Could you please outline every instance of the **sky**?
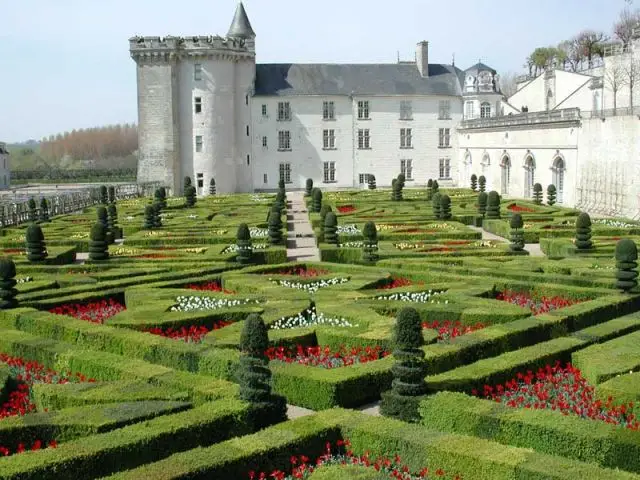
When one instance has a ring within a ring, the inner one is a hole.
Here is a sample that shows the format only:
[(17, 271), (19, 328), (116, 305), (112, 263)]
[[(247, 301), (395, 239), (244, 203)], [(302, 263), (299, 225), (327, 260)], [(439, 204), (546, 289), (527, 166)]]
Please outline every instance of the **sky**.
[[(0, 141), (19, 142), (75, 129), (137, 121), (136, 77), (135, 64), (128, 54), (128, 38), (137, 35), (178, 36), (226, 34), (237, 4), (236, 0), (76, 0), (4, 0), (0, 33)], [(587, 28), (608, 32), (626, 4), (625, 0), (512, 0), (508, 2), (469, 0), (321, 0), (245, 0), (244, 4), (256, 35), (257, 63), (395, 63), (399, 52), (402, 60), (413, 60), (416, 42), (429, 40), (430, 63), (451, 63), (454, 53), (456, 65), (464, 70), (480, 60), (500, 72), (524, 73), (524, 60), (535, 47), (553, 45)]]

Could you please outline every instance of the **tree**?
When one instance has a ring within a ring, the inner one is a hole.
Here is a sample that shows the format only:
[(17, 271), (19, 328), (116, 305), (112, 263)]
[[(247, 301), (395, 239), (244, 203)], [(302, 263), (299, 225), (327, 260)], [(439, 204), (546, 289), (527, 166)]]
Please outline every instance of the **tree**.
[(488, 195), (487, 202), (486, 219), (500, 219), (500, 195), (496, 191), (492, 191)]
[(368, 189), (371, 190), (376, 190), (376, 180), (375, 175), (371, 174), (369, 174), (368, 177)]
[(377, 229), (375, 223), (369, 220), (364, 226), (362, 231), (363, 237), (363, 261), (370, 264), (375, 263), (378, 259), (378, 248)]
[(478, 213), (479, 214), (484, 218), (484, 217), (486, 213), (487, 205), (488, 194), (485, 192), (480, 192), (478, 195), (477, 203)]
[(592, 223), (589, 215), (583, 212), (577, 217), (576, 222), (576, 229), (575, 244), (578, 250), (588, 250), (592, 248), (591, 233), (591, 227)]
[(250, 231), (246, 223), (241, 223), (238, 228), (236, 238), (236, 243), (238, 251), (236, 258), (237, 262), (243, 265), (250, 264), (252, 257), (252, 244), (251, 240)]
[(547, 203), (549, 206), (553, 206), (556, 202), (556, 187), (552, 184), (550, 184), (547, 188)]
[(582, 50), (571, 40), (566, 40), (559, 43), (557, 47), (559, 58), (564, 69), (566, 69), (568, 64), (570, 71), (576, 72), (583, 60)]
[(313, 181), (311, 178), (307, 178), (306, 182), (305, 195), (306, 196), (311, 196), (313, 189)]
[(638, 275), (637, 266), (638, 253), (636, 244), (632, 239), (622, 239), (617, 242), (615, 251), (616, 267), (616, 288), (620, 289), (624, 292), (628, 292), (637, 287), (637, 279)]
[(517, 92), (517, 81), (516, 83), (517, 75), (513, 72), (506, 72), (500, 76), (500, 92), (508, 98), (512, 96)]
[(337, 224), (338, 226), (337, 217), (334, 212), (328, 212), (325, 218), (323, 228), (324, 226), (324, 241), (329, 244), (338, 246)]
[(511, 242), (509, 247), (511, 251), (522, 251), (524, 248), (524, 234), (522, 230), (523, 226), (523, 220), (521, 214), (517, 213), (514, 213), (510, 220), (511, 233), (510, 238)]
[(109, 256), (108, 250), (107, 231), (106, 227), (99, 221), (93, 225), (90, 235), (89, 248), (89, 260), (94, 261), (101, 261), (108, 260)]
[(448, 194), (443, 194), (440, 198), (440, 218), (446, 220), (451, 219), (451, 200)]
[(636, 38), (637, 33), (637, 29), (640, 24), (640, 9), (632, 10), (628, 8), (624, 8), (620, 13), (618, 20), (615, 23), (613, 27), (613, 33), (615, 37), (621, 41), (625, 50), (628, 48), (632, 40)]
[(602, 44), (609, 39), (604, 33), (604, 32), (592, 30), (584, 30), (575, 37), (573, 41), (576, 48), (582, 51), (582, 53), (587, 62), (589, 68), (593, 68), (593, 57), (598, 56), (603, 57), (603, 53)]
[(626, 82), (626, 74), (623, 65), (617, 61), (613, 61), (608, 65), (606, 66), (604, 76), (604, 81), (607, 86), (613, 95), (613, 109), (615, 115), (617, 108), (617, 96), (619, 91)]
[(536, 205), (541, 205), (543, 200), (543, 189), (541, 184), (539, 183), (535, 183), (533, 187), (533, 200)]
[(33, 222), (27, 229), (26, 233), (27, 259), (31, 262), (39, 262), (45, 260), (48, 254), (47, 253), (45, 241), (41, 227)]
[(43, 222), (48, 222), (50, 221), (49, 216), (49, 206), (47, 200), (43, 197), (40, 202), (39, 221), (40, 222), (45, 223)]
[(624, 75), (624, 84), (626, 84), (629, 90), (629, 107), (634, 108), (634, 98), (633, 96), (635, 85), (640, 79), (640, 60), (632, 53), (624, 54), (622, 61), (624, 62), (622, 68)]
[(15, 279), (16, 272), (15, 263), (9, 258), (5, 257), (0, 259), (0, 311), (17, 307), (18, 303), (16, 299), (17, 289), (14, 288), (17, 283)]
[(479, 184), (479, 191), (481, 192), (485, 192), (486, 188), (486, 177), (483, 175), (481, 175), (478, 180)]
[(186, 207), (191, 208), (195, 206), (196, 202), (196, 189), (194, 186), (190, 185), (190, 186), (185, 187), (185, 203)]
[(212, 177), (210, 181), (209, 191), (209, 195), (213, 196), (216, 195), (216, 183), (214, 178)]
[(312, 202), (313, 212), (320, 212), (322, 205), (322, 193), (320, 189), (316, 187), (313, 191), (312, 198)]

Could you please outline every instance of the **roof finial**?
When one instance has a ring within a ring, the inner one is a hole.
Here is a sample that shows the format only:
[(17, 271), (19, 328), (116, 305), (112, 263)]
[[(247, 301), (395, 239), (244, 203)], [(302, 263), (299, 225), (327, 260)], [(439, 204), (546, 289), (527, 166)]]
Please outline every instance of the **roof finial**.
[(455, 52), (453, 52), (452, 57), (452, 66), (455, 66)]
[(231, 25), (227, 34), (228, 37), (249, 38), (254, 38), (256, 35), (252, 27), (242, 2), (240, 0), (235, 13)]

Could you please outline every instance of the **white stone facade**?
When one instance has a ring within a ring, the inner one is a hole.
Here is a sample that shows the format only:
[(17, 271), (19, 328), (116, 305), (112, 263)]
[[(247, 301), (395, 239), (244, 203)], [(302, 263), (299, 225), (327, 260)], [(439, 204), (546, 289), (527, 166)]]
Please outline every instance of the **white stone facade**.
[(4, 190), (10, 188), (10, 155), (7, 148), (6, 143), (0, 141), (0, 189)]

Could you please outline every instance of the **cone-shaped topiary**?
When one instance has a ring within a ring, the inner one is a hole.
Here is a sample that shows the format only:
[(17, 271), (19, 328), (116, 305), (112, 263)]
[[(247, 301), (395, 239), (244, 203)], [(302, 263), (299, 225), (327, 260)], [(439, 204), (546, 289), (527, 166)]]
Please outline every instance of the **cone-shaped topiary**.
[(195, 206), (196, 200), (196, 189), (194, 186), (190, 185), (185, 190), (185, 203), (186, 207), (190, 208)]
[(322, 205), (322, 193), (320, 189), (318, 188), (314, 188), (312, 196), (312, 207), (313, 207), (312, 211), (315, 212), (319, 213), (321, 209)]
[(421, 347), (423, 343), (422, 324), (419, 313), (413, 308), (404, 308), (398, 313), (393, 332), (394, 354), (395, 361), (391, 369), (393, 377), (391, 390), (383, 394), (381, 405), (381, 413), (386, 416), (391, 416), (407, 421), (417, 421), (419, 417), (417, 409), (421, 396), (426, 395), (427, 387), (425, 381), (426, 371), (425, 354)]
[(46, 246), (44, 236), (41, 227), (36, 224), (30, 224), (26, 231), (27, 259), (31, 262), (39, 262), (44, 260), (47, 256)]
[(250, 264), (252, 257), (252, 244), (251, 240), (250, 231), (246, 223), (241, 223), (238, 228), (236, 239), (236, 244), (238, 248), (238, 252), (236, 258), (237, 262), (243, 265)]
[(111, 203), (115, 203), (116, 201), (116, 193), (115, 186), (109, 186), (108, 189), (108, 202)]
[(324, 242), (324, 232), (325, 234), (324, 226), (325, 220), (327, 213), (331, 212), (333, 211), (331, 206), (325, 203), (326, 204), (322, 204), (320, 211), (320, 221), (319, 223), (320, 227), (318, 232), (317, 237), (318, 242)]
[(492, 191), (488, 195), (487, 200), (486, 219), (500, 219), (500, 195), (496, 191)]
[(146, 229), (150, 230), (154, 228), (154, 223), (155, 209), (153, 205), (146, 205), (145, 208), (145, 212), (144, 223), (143, 228)]
[(192, 186), (192, 181), (190, 177), (189, 176), (185, 176), (183, 182), (183, 189), (186, 193), (186, 189), (191, 186)]
[(107, 235), (107, 230), (101, 222), (97, 222), (91, 229), (89, 245), (89, 260), (94, 261), (103, 261), (109, 259)]
[(587, 213), (583, 212), (577, 217), (576, 222), (576, 228), (575, 245), (578, 250), (587, 250), (592, 248), (591, 233), (591, 225), (592, 225), (590, 217)]
[(406, 178), (405, 174), (401, 174), (403, 173), (399, 174), (397, 178), (399, 183), (400, 183), (400, 188), (403, 189), (406, 183)]
[(481, 191), (478, 195), (477, 204), (478, 214), (483, 216), (484, 217), (486, 213), (488, 198), (488, 194), (485, 192)]
[(305, 195), (306, 196), (311, 196), (313, 189), (313, 181), (311, 178), (307, 178), (306, 182)]
[(440, 195), (440, 218), (446, 220), (451, 219), (451, 198), (446, 194)]
[(43, 197), (40, 202), (39, 221), (40, 222), (48, 222), (50, 221), (49, 216), (49, 205), (47, 200)]
[(396, 190), (397, 178), (393, 178), (391, 184), (391, 200), (394, 201), (396, 200)]
[(101, 185), (99, 189), (100, 203), (104, 205), (108, 204), (108, 191), (107, 186), (103, 185)]
[(324, 224), (324, 240), (327, 244), (338, 245), (337, 225), (338, 225), (337, 217), (334, 212), (328, 212), (325, 217)]
[(122, 238), (122, 231), (117, 224), (118, 217), (117, 208), (115, 203), (110, 203), (107, 208), (108, 214), (108, 229), (113, 232), (114, 239), (118, 239)]
[(369, 174), (368, 177), (368, 189), (371, 190), (376, 190), (376, 188), (377, 188), (375, 175), (371, 174)]
[(439, 185), (437, 181), (438, 180), (433, 180), (432, 187), (432, 193), (434, 194), (438, 192), (439, 192)]
[(34, 198), (30, 198), (27, 203), (28, 203), (28, 218), (29, 222), (35, 222), (37, 219), (37, 207), (36, 202)]
[(276, 195), (275, 203), (278, 207), (279, 211), (282, 212), (286, 207), (286, 195), (284, 190), (279, 190)]
[(515, 212), (511, 217), (510, 221), (511, 233), (510, 239), (511, 241), (509, 247), (511, 251), (522, 251), (524, 248), (524, 234), (522, 230), (523, 226), (523, 220), (521, 214)]
[(97, 218), (98, 222), (104, 224), (106, 231), (106, 236), (108, 244), (112, 244), (114, 241), (114, 235), (112, 231), (109, 227), (108, 214), (106, 207), (102, 206), (97, 206)]
[(161, 215), (162, 209), (162, 205), (161, 203), (156, 201), (152, 204), (153, 210), (153, 226), (154, 228), (158, 228), (162, 227), (162, 219), (160, 215)]
[(281, 219), (281, 213), (278, 207), (275, 204), (269, 215), (268, 227), (270, 243), (273, 245), (278, 245), (282, 243), (283, 234), (282, 231), (283, 223)]
[(18, 303), (16, 299), (17, 291), (14, 287), (17, 283), (15, 279), (16, 272), (15, 263), (9, 258), (5, 257), (0, 259), (0, 309), (3, 310), (14, 308), (18, 306)]
[(434, 217), (437, 219), (441, 218), (441, 193), (437, 192), (433, 194), (432, 199), (432, 209)]
[(377, 229), (375, 223), (372, 221), (368, 221), (364, 226), (362, 231), (363, 239), (363, 261), (366, 263), (375, 263), (378, 259), (378, 248)]
[(536, 205), (541, 205), (543, 201), (543, 189), (541, 184), (539, 183), (535, 183), (533, 187), (533, 200)]
[(216, 185), (215, 178), (212, 177), (210, 181), (209, 191), (209, 195), (213, 196), (216, 195), (217, 191), (216, 190)]
[(547, 188), (547, 203), (549, 206), (553, 206), (556, 202), (556, 197), (557, 193), (556, 188), (553, 184), (550, 184)]
[(478, 180), (478, 187), (480, 192), (485, 192), (486, 188), (486, 179), (484, 175), (481, 175)]
[(264, 322), (258, 314), (251, 314), (245, 319), (240, 338), (240, 348), (241, 354), (237, 374), (239, 386), (239, 395), (240, 399), (250, 403), (256, 414), (256, 418), (259, 422), (259, 428), (286, 420), (287, 405), (285, 397), (273, 394), (271, 386), (271, 373), (268, 360), (264, 352), (269, 348), (268, 331)]
[(433, 192), (433, 181), (430, 177), (427, 182), (427, 188), (426, 199), (427, 201), (431, 201), (432, 200)]
[(476, 175), (477, 174), (472, 174), (470, 178), (470, 185), (472, 190), (475, 191), (477, 190), (478, 184), (478, 179)]
[(632, 239), (622, 239), (617, 242), (615, 251), (616, 267), (616, 287), (620, 289), (624, 292), (628, 292), (636, 288), (638, 275), (637, 266), (638, 253), (636, 244)]

